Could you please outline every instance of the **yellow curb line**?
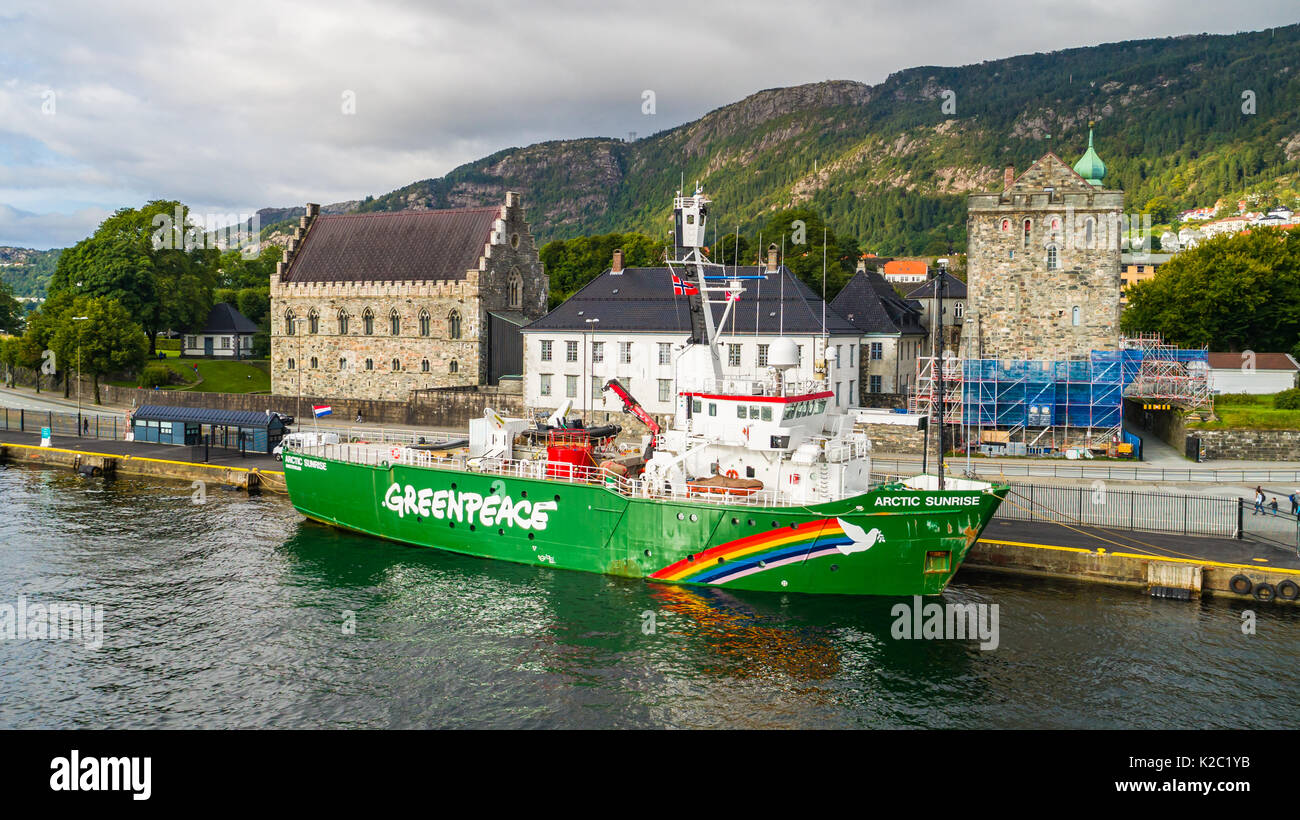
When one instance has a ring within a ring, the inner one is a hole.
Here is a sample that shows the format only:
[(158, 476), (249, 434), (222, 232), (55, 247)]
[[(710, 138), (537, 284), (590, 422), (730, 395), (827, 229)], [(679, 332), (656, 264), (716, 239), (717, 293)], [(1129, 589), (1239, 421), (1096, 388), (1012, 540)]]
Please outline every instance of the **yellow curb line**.
[[(1185, 564), (1198, 564), (1204, 566), (1211, 566), (1236, 569), (1250, 569), (1258, 571), (1262, 568), (1256, 566), (1221, 562), (1199, 559), (1189, 559), (1118, 552), (1107, 552), (1103, 550), (1097, 550), (1101, 554)], [(980, 542), (998, 545), (1015, 546), (1090, 554), (1094, 551), (1083, 548), (1075, 548), (1053, 545), (985, 539), (981, 538)], [(1300, 570), (1274, 567), (1263, 568), (1278, 573), (1300, 575)]]
[(0, 442), (0, 447), (12, 447), (47, 452), (59, 452), (87, 456), (92, 456), (185, 466), (251, 472), (255, 470), (260, 473), (267, 473), (283, 476), (283, 471), (261, 470), (257, 468), (252, 468), (194, 463), (134, 456), (127, 454), (113, 454), (74, 450), (34, 445), (26, 445)]

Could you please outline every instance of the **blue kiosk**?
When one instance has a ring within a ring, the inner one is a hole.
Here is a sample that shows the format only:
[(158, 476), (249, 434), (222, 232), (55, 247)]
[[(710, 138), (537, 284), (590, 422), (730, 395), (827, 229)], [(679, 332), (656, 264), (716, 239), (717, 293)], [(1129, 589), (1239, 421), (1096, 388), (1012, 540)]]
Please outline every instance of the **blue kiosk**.
[(207, 441), (210, 446), (235, 449), (269, 455), (287, 431), (286, 426), (291, 420), (272, 412), (238, 411), (203, 408), (143, 405), (130, 416), (136, 442), (182, 445), (197, 445)]

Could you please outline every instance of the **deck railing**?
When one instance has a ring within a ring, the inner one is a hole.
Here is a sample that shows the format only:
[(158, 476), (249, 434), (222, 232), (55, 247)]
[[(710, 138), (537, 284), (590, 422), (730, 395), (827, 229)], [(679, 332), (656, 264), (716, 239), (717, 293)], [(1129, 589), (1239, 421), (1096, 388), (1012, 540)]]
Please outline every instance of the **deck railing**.
[[(774, 490), (746, 492), (728, 491), (723, 488), (691, 489), (683, 482), (663, 483), (628, 478), (609, 469), (549, 462), (543, 458), (531, 459), (473, 458), (464, 454), (413, 449), (396, 444), (389, 446), (370, 443), (349, 443), (320, 445), (297, 448), (295, 452), (366, 466), (388, 467), (397, 464), (416, 467), (445, 469), (485, 475), (545, 480), (604, 487), (623, 496), (719, 505), (765, 507), (803, 506), (814, 502), (792, 499)], [(882, 485), (886, 480), (873, 480), (872, 487)]]

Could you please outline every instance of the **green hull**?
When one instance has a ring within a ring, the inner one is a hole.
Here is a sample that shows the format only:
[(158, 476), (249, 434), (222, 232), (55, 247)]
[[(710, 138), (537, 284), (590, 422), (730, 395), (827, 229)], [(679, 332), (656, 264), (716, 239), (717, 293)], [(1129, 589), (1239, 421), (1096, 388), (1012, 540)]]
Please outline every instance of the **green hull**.
[(1005, 485), (988, 492), (966, 491), (921, 492), (890, 485), (849, 499), (810, 506), (768, 507), (627, 497), (598, 485), (399, 465), (379, 467), (286, 453), (285, 474), (290, 499), (297, 510), (310, 519), (385, 539), (487, 558), (673, 583), (752, 590), (836, 594), (898, 595), (937, 594), (945, 588), (1007, 492)]

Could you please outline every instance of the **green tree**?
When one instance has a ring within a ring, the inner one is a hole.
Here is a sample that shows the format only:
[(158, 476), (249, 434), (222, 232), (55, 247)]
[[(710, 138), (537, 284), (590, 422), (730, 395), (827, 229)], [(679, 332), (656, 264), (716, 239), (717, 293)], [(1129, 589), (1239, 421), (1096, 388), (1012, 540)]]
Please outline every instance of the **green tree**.
[(135, 370), (143, 365), (150, 344), (145, 334), (126, 309), (119, 303), (111, 299), (82, 296), (76, 299), (68, 310), (62, 314), (51, 339), (51, 348), (70, 368), (92, 376), (94, 383), (94, 403), (100, 404), (99, 381), (105, 374)]
[(177, 212), (186, 213), (179, 202), (157, 200), (137, 209), (121, 208), (102, 223), (92, 235), (63, 253), (48, 287), (51, 294), (65, 291), (117, 301), (147, 332), (150, 354), (154, 353), (157, 333), (169, 329), (188, 329), (204, 321), (210, 311), (219, 255), (216, 250), (203, 248), (202, 235), (194, 226), (174, 224)]
[(0, 332), (7, 333), (16, 333), (22, 330), (24, 314), (23, 306), (14, 298), (9, 286), (0, 281)]
[(1161, 267), (1155, 278), (1130, 287), (1129, 302), (1120, 322), (1124, 332), (1160, 332), (1168, 342), (1186, 346), (1209, 346), (1232, 352), (1244, 350), (1275, 351), (1291, 349), (1300, 333), (1300, 230), (1257, 229), (1247, 234), (1221, 235), (1177, 255)]
[(5, 383), (7, 387), (12, 387), (14, 382), (16, 368), (19, 364), (19, 360), (22, 342), (21, 337), (0, 337), (0, 362), (5, 368)]
[(643, 267), (663, 264), (663, 244), (643, 234), (610, 233), (602, 235), (550, 242), (541, 248), (539, 255), (550, 278), (550, 308), (558, 305), (601, 273), (611, 267), (613, 251), (619, 249), (623, 250), (625, 267)]

